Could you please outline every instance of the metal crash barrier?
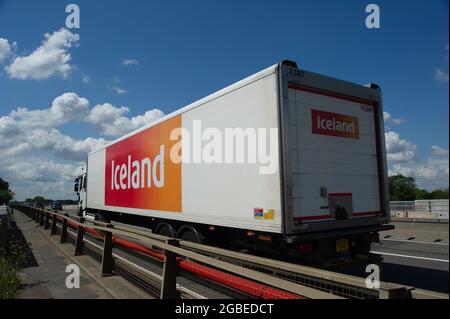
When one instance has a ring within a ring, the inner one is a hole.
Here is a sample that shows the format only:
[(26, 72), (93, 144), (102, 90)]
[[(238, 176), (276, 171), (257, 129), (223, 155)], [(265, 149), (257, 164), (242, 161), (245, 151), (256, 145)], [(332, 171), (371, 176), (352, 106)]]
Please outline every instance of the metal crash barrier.
[[(33, 219), (45, 229), (50, 229), (50, 235), (59, 235), (61, 244), (68, 242), (69, 236), (74, 236), (74, 255), (80, 255), (89, 251), (95, 253), (101, 263), (101, 275), (108, 276), (117, 273), (140, 282), (142, 286), (152, 286), (153, 294), (159, 293), (160, 298), (169, 299), (180, 298), (180, 292), (190, 291), (176, 281), (182, 274), (202, 279), (204, 284), (210, 283), (237, 293), (237, 297), (269, 299), (336, 299), (347, 298), (400, 299), (421, 298), (448, 299), (448, 295), (421, 290), (390, 283), (381, 283), (380, 289), (370, 289), (365, 287), (364, 278), (340, 274), (315, 268), (292, 264), (204, 245), (196, 244), (143, 231), (133, 228), (95, 221), (22, 205), (16, 205), (15, 208)], [(162, 274), (149, 276), (150, 272), (146, 268), (113, 252), (113, 246), (162, 263)], [(98, 241), (98, 244), (87, 238), (87, 235)], [(191, 297), (197, 298), (197, 294), (191, 292)], [(142, 283), (144, 276), (149, 283)]]

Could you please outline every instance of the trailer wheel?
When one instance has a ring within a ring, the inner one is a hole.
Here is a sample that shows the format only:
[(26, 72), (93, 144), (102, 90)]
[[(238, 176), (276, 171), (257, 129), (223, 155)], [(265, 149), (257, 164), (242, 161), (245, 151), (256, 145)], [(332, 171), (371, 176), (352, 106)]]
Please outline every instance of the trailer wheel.
[(170, 224), (164, 223), (160, 223), (157, 227), (155, 233), (159, 234), (160, 235), (168, 237), (175, 238), (175, 232), (173, 228)]
[(199, 244), (203, 243), (204, 239), (204, 238), (194, 227), (185, 225), (181, 227), (177, 233), (177, 236), (179, 239), (195, 243), (199, 243)]
[(98, 211), (96, 215), (96, 220), (107, 223), (110, 223), (111, 221), (111, 219), (104, 213), (102, 211)]

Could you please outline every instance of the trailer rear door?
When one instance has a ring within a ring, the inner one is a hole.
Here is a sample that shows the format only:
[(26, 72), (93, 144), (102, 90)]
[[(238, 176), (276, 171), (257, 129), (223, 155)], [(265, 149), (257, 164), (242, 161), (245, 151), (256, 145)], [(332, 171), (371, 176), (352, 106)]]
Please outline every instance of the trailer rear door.
[(382, 203), (380, 192), (380, 174), (385, 174), (381, 169), (380, 158), (377, 143), (378, 138), (376, 103), (366, 100), (319, 90), (293, 83), (288, 84), (286, 123), (288, 127), (285, 153), (288, 172), (290, 176), (290, 210), (294, 225), (321, 224), (320, 230), (327, 230), (327, 223), (331, 228), (350, 227), (359, 224), (357, 220), (373, 218), (381, 215)]

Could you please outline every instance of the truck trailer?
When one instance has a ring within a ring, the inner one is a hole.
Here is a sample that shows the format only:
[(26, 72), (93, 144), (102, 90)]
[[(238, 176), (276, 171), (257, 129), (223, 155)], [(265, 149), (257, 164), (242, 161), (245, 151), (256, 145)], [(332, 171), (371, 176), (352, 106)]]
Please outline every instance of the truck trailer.
[(381, 89), (376, 84), (358, 85), (300, 69), (295, 62), (285, 60), (178, 110), (89, 153), (85, 172), (75, 180), (75, 190), (79, 195), (79, 215), (93, 215), (98, 219), (133, 224), (148, 228), (154, 233), (199, 243), (279, 254), (315, 263), (371, 257), (370, 250), (371, 243), (378, 240), (378, 232), (391, 229), (387, 185), (387, 171)]

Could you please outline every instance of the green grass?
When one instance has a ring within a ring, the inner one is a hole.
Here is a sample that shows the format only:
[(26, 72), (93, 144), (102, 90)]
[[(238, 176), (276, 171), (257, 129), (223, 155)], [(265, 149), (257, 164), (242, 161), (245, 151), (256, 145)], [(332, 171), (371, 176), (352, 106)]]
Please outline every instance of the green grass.
[(7, 257), (5, 254), (0, 253), (0, 299), (12, 299), (16, 297), (17, 293), (21, 287), (21, 281), (19, 275), (19, 268), (17, 263), (13, 260), (14, 258)]
[(10, 238), (8, 249), (5, 251), (4, 249), (0, 249), (0, 299), (14, 299), (17, 295), (18, 291), (22, 288), (22, 283), (19, 275), (19, 271), (21, 266), (26, 259), (26, 250), (23, 244)]

